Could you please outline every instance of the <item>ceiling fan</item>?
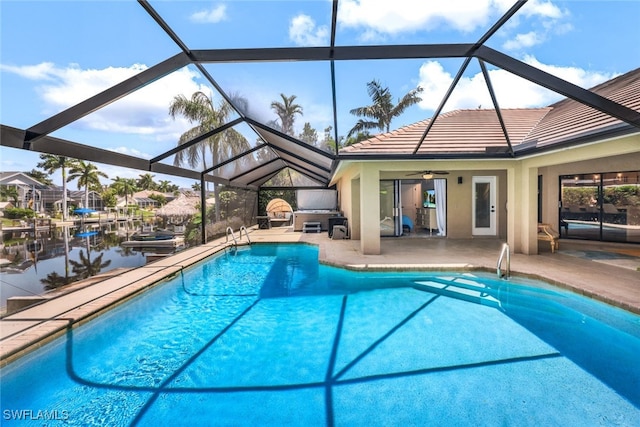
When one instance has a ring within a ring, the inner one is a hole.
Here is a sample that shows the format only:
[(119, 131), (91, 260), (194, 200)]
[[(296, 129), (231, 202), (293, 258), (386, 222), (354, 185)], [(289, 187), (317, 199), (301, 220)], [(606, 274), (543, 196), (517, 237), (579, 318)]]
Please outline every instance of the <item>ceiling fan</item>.
[(436, 175), (446, 175), (450, 173), (447, 171), (438, 170), (430, 171), (432, 170), (428, 170), (426, 171), (419, 172), (415, 173), (406, 175), (408, 176), (412, 176), (421, 175), (423, 179), (431, 179)]

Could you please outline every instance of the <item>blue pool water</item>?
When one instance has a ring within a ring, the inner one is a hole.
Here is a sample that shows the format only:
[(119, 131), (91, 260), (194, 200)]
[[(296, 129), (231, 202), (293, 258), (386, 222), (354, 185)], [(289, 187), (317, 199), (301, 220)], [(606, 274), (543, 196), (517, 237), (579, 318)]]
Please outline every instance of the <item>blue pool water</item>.
[(390, 272), (360, 273), (317, 264), (317, 248), (305, 245), (254, 245), (249, 249), (218, 255), (83, 326), (68, 331), (65, 336), (3, 369), (1, 388), (2, 425), (261, 425), (341, 426), (450, 425), (616, 425), (640, 426), (640, 317), (539, 283), (514, 279), (507, 282), (480, 273)]

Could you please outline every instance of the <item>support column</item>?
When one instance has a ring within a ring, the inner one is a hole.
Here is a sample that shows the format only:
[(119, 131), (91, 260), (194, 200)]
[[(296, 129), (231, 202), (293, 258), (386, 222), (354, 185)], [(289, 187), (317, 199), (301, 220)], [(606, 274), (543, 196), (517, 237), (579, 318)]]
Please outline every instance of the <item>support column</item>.
[(537, 179), (538, 169), (535, 167), (527, 167), (520, 165), (515, 172), (515, 201), (514, 218), (509, 219), (513, 221), (514, 227), (514, 251), (529, 255), (534, 255), (538, 253), (537, 230)]
[(361, 215), (360, 232), (360, 244), (362, 254), (369, 255), (377, 255), (381, 253), (380, 248), (380, 200), (379, 171), (376, 165), (372, 163), (362, 163), (360, 177), (360, 211)]

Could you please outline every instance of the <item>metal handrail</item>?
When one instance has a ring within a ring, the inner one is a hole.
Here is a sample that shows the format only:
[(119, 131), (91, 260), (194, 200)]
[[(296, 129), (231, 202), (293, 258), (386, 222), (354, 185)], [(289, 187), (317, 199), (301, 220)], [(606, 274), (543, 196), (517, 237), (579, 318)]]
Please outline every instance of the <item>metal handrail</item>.
[(231, 227), (227, 227), (226, 230), (226, 243), (230, 242), (229, 241), (229, 233), (230, 233), (233, 240), (234, 246), (237, 246), (237, 241), (234, 235), (233, 229)]
[(249, 244), (250, 245), (251, 245), (251, 241), (248, 234), (247, 228), (243, 225), (240, 227), (239, 234), (240, 239), (242, 239), (242, 232), (244, 229), (245, 235)]
[[(500, 279), (504, 277), (509, 278), (510, 276), (510, 249), (508, 243), (504, 243), (501, 250), (497, 263), (497, 275)], [(506, 274), (503, 275), (501, 269), (502, 263), (505, 258), (506, 253)]]

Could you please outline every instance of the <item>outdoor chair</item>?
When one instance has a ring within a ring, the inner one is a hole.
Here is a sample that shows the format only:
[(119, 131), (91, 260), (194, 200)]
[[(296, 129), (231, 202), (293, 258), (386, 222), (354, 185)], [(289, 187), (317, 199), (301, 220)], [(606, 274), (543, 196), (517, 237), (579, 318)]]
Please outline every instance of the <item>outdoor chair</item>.
[(550, 242), (551, 252), (554, 253), (559, 249), (559, 241), (560, 235), (557, 231), (552, 228), (550, 224), (542, 223), (538, 223), (538, 240)]

